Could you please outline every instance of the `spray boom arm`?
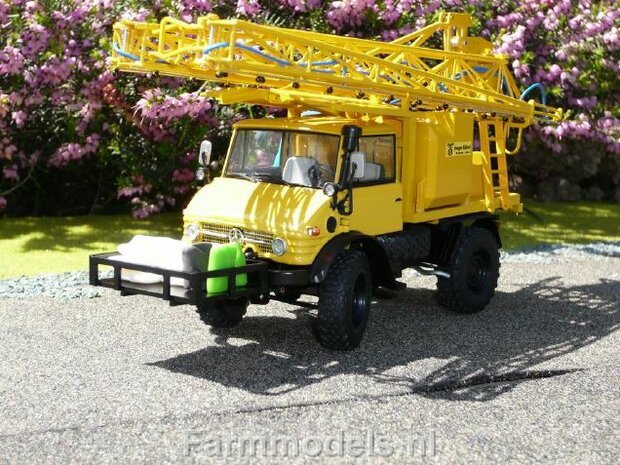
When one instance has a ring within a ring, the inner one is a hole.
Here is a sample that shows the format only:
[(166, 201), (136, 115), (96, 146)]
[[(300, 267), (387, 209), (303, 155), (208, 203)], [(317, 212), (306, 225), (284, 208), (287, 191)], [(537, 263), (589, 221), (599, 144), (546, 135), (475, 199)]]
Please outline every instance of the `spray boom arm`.
[[(214, 15), (199, 18), (195, 25), (166, 17), (159, 23), (147, 23), (124, 20), (114, 25), (112, 68), (129, 72), (152, 73), (199, 79), (216, 84), (208, 94), (224, 103), (240, 102), (282, 106), (293, 110), (317, 109), (332, 114), (357, 114), (404, 116), (414, 110), (454, 109), (477, 113), (480, 118), (501, 118), (515, 127), (524, 127), (539, 120), (556, 121), (561, 120), (561, 110), (525, 99), (531, 89), (521, 95), (503, 56), (491, 54), (492, 44), (484, 39), (467, 35), (471, 20), (467, 14), (443, 13), (437, 22), (389, 43), (260, 25), (240, 20), (223, 20)], [(430, 48), (427, 43), (436, 38), (443, 42), (443, 49)]]

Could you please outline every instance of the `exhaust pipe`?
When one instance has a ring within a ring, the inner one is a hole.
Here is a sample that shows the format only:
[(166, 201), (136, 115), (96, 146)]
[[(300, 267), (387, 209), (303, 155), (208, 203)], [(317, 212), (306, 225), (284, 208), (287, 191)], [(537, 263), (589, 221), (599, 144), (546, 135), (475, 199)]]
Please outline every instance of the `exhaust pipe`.
[(436, 276), (448, 279), (451, 277), (450, 273), (435, 268), (418, 266), (413, 266), (412, 268), (420, 274), (426, 276)]

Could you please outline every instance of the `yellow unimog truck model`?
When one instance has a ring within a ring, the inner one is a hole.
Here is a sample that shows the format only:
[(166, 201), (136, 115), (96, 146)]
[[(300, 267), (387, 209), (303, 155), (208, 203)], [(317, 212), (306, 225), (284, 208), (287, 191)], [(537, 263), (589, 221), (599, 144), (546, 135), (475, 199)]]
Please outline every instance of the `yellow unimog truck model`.
[[(288, 117), (245, 120), (236, 124), (222, 173), (200, 189), (184, 211), (184, 237), (190, 253), (200, 250), (204, 261), (182, 271), (151, 264), (136, 264), (104, 254), (91, 256), (91, 283), (120, 290), (124, 294), (146, 294), (165, 298), (172, 304), (194, 304), (203, 320), (212, 326), (227, 327), (239, 324), (249, 303), (266, 304), (271, 299), (306, 305), (299, 297), (304, 294), (318, 296), (317, 339), (325, 347), (345, 351), (359, 346), (368, 321), (372, 294), (381, 288), (397, 290), (405, 286), (397, 280), (406, 267), (437, 277), (438, 302), (454, 312), (473, 313), (482, 310), (493, 296), (499, 274), (499, 210), (521, 212), (520, 196), (509, 191), (506, 158), (519, 150), (523, 128), (538, 121), (560, 121), (561, 111), (545, 105), (544, 88), (537, 84), (520, 93), (503, 56), (493, 54), (491, 42), (467, 35), (471, 17), (463, 14), (442, 14), (436, 23), (389, 43), (259, 25), (239, 20), (223, 20), (210, 14), (191, 25), (168, 17), (157, 23), (122, 21), (114, 29), (112, 68), (127, 72), (152, 73), (205, 80), (204, 93), (222, 104), (245, 103), (285, 107)], [(124, 278), (131, 270), (159, 275), (161, 283), (143, 284)], [(211, 171), (210, 144), (205, 140), (200, 149), (201, 171)], [(113, 278), (99, 277), (100, 264), (114, 267)], [(528, 98), (534, 91), (542, 96), (542, 104)], [(428, 43), (443, 43), (438, 49)]]

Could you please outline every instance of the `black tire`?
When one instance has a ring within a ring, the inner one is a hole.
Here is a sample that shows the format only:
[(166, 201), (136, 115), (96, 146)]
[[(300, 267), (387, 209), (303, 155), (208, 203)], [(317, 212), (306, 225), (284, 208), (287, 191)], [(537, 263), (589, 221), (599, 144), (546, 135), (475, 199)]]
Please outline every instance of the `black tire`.
[(246, 312), (249, 303), (247, 299), (241, 297), (241, 299), (218, 301), (208, 306), (202, 307), (197, 307), (197, 312), (204, 323), (216, 328), (228, 328), (233, 327), (239, 324)]
[(469, 314), (479, 312), (487, 306), (494, 294), (498, 281), (500, 264), (499, 259), (499, 247), (496, 239), (492, 233), (487, 229), (475, 227), (466, 227), (461, 231), (446, 270), (450, 274), (450, 278), (438, 277), (437, 285), (439, 303), (447, 309), (455, 312)]
[(327, 274), (319, 288), (319, 300), (317, 338), (320, 344), (327, 348), (335, 350), (351, 350), (359, 346), (368, 322), (371, 299), (372, 282), (369, 264), (366, 255), (360, 251), (342, 252), (330, 266)]

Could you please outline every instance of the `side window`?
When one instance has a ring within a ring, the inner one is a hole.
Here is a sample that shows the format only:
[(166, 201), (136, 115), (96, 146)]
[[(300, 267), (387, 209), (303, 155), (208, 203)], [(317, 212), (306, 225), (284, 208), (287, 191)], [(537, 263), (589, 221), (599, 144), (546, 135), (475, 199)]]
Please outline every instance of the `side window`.
[(309, 133), (311, 134), (289, 132), (286, 137), (284, 153), (290, 156), (297, 156), (313, 158), (319, 161), (320, 163), (330, 167), (330, 169), (335, 170), (338, 152), (339, 136)]
[(245, 164), (246, 144), (246, 138), (247, 131), (237, 131), (235, 136), (233, 148), (231, 157), (230, 157), (228, 169), (230, 171), (238, 171), (242, 169)]
[(365, 154), (366, 162), (364, 177), (357, 182), (362, 183), (370, 183), (395, 181), (395, 137), (391, 135), (386, 136), (369, 136), (361, 138), (359, 150)]

